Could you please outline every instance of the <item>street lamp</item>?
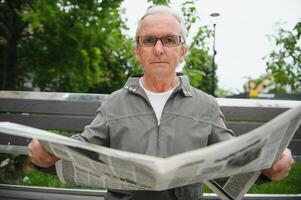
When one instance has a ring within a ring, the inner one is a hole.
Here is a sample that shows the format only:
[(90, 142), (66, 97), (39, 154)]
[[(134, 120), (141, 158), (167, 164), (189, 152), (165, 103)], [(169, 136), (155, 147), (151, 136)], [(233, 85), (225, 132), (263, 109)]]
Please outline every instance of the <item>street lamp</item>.
[[(215, 82), (216, 71), (215, 62), (215, 56), (217, 52), (216, 53), (215, 46), (215, 36), (216, 22), (214, 22), (213, 25), (213, 49), (212, 66), (212, 71), (211, 76), (212, 74), (211, 80), (212, 78), (211, 91), (211, 95), (214, 96), (215, 96), (215, 91), (216, 87)], [(210, 16), (214, 18), (218, 17), (219, 16), (221, 15), (218, 13), (211, 13)]]

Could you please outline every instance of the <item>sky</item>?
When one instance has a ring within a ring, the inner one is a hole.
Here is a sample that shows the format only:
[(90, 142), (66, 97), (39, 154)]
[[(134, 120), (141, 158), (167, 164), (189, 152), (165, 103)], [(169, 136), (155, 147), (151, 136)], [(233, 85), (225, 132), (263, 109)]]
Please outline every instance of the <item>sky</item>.
[[(266, 73), (266, 67), (264, 57), (268, 55), (275, 46), (272, 41), (268, 39), (268, 35), (277, 35), (277, 31), (279, 27), (291, 30), (297, 22), (301, 20), (301, 0), (197, 0), (196, 2), (198, 15), (200, 16), (200, 25), (206, 25), (213, 26), (213, 23), (216, 23), (216, 48), (217, 54), (214, 61), (218, 64), (217, 73), (219, 81), (218, 85), (222, 88), (233, 92), (238, 93), (243, 91), (243, 84), (250, 78), (254, 79)], [(126, 11), (126, 16), (128, 20), (129, 31), (129, 35), (134, 36), (138, 20), (142, 17), (149, 5), (146, 0), (125, 0), (122, 5)], [(183, 0), (171, 0), (171, 5), (180, 11), (180, 6)], [(216, 12), (221, 15), (213, 19), (210, 14)]]

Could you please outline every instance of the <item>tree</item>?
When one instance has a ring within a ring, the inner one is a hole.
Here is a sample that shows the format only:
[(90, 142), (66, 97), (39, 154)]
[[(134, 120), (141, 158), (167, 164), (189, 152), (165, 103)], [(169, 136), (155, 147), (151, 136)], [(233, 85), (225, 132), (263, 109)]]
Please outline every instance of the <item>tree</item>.
[(301, 22), (298, 22), (295, 26), (292, 31), (280, 29), (278, 35), (273, 37), (276, 46), (276, 50), (274, 50), (266, 57), (267, 71), (272, 74), (274, 78), (277, 85), (277, 91), (284, 91), (286, 87), (290, 87), (290, 90), (294, 93), (301, 93), (301, 37), (300, 39), (301, 33)]
[[(209, 49), (207, 41), (209, 39), (212, 37), (212, 31), (206, 26), (201, 26), (196, 28), (197, 32), (193, 38), (189, 48), (189, 52), (185, 59), (185, 66), (183, 72), (189, 76), (191, 84), (195, 87), (209, 93), (211, 92), (212, 84), (212, 72), (213, 74), (212, 65), (212, 56), (209, 55)], [(195, 1), (191, 0), (190, 1), (186, 1), (182, 3), (182, 10), (187, 29), (189, 32), (191, 28), (199, 19), (196, 10)], [(214, 81), (217, 86), (217, 79), (216, 75)]]
[[(121, 87), (129, 75), (142, 71), (132, 52), (133, 39), (123, 33), (126, 29), (125, 20), (120, 17), (123, 11), (119, 9), (122, 0), (112, 1), (108, 0), (96, 1), (67, 0), (45, 1), (38, 0), (34, 1), (28, 0), (20, 1), (1, 0), (0, 5), (0, 58), (2, 90), (32, 90), (36, 88), (42, 91), (94, 92), (103, 93), (109, 93)], [(184, 71), (190, 78), (193, 85), (208, 92), (211, 84), (211, 59), (204, 41), (211, 35), (206, 27), (200, 27), (192, 42), (189, 53), (186, 58)], [(191, 28), (197, 20), (195, 1), (187, 0), (182, 2), (182, 10), (184, 14), (187, 29)], [(170, 0), (149, 0), (150, 3), (159, 4), (168, 4)]]
[[(91, 91), (95, 92), (108, 93), (113, 91), (122, 86), (127, 77), (127, 72), (130, 71), (133, 62), (131, 51), (131, 40), (122, 34), (122, 30), (126, 27), (120, 16), (119, 7), (122, 1), (111, 1), (107, 0), (101, 1), (84, 1), (76, 0), (72, 1), (62, 0), (47, 3), (38, 1), (35, 4), (35, 8), (23, 15), (23, 19), (31, 23), (34, 37), (24, 44), (26, 57), (27, 58), (23, 64), (33, 66), (32, 70), (33, 84), (44, 90), (84, 92)], [(34, 49), (34, 51), (28, 51), (29, 48)]]
[(22, 86), (26, 77), (26, 73), (22, 66), (18, 65), (18, 45), (25, 36), (24, 31), (28, 24), (22, 20), (20, 13), (23, 11), (30, 9), (32, 1), (25, 1), (12, 0), (8, 1), (0, 1), (0, 71), (1, 89), (9, 89), (9, 90), (18, 88)]
[[(209, 93), (211, 92), (212, 80), (212, 58), (209, 54), (209, 49), (206, 45), (206, 41), (205, 41), (209, 36), (210, 38), (211, 31), (205, 27), (200, 27), (197, 33), (194, 37), (189, 49), (189, 52), (185, 59), (186, 64), (183, 70), (183, 72), (189, 76), (191, 84), (195, 87), (201, 89), (206, 92)], [(215, 76), (215, 84), (217, 83), (217, 79)]]
[[(121, 32), (127, 28), (119, 15), (123, 12), (119, 8), (122, 0), (114, 1), (105, 0), (101, 1), (61, 0), (55, 1), (33, 1), (29, 6), (21, 8), (16, 14), (24, 25), (21, 31), (24, 36), (22, 39), (14, 40), (17, 44), (16, 55), (14, 60), (19, 69), (12, 69), (11, 71), (18, 74), (21, 80), (19, 84), (11, 84), (7, 85), (6, 89), (30, 89), (36, 87), (43, 91), (95, 92), (108, 93), (120, 88), (126, 79), (128, 75), (137, 69), (137, 63), (133, 58), (133, 54), (131, 48), (133, 41)], [(10, 1), (1, 1), (1, 5), (9, 5)], [(9, 76), (9, 80), (16, 80), (15, 77)], [(3, 16), (3, 21), (7, 20), (7, 16)], [(5, 48), (3, 52), (8, 52), (9, 48)], [(11, 9), (7, 13), (15, 11), (15, 9)]]

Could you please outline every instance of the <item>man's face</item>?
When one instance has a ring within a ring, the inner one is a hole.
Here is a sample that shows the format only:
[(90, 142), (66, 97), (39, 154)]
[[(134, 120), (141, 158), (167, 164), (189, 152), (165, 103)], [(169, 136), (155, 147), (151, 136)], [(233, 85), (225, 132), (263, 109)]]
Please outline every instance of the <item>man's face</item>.
[[(177, 46), (173, 47), (169, 47), (163, 46), (162, 42), (159, 39), (154, 46), (147, 47), (141, 46), (138, 43), (135, 49), (135, 54), (141, 65), (144, 71), (144, 75), (161, 75), (159, 76), (173, 75), (180, 61), (184, 58), (187, 48), (181, 43)], [(140, 30), (138, 36), (153, 36), (159, 38), (166, 36), (175, 35), (181, 36), (181, 29), (180, 24), (175, 17), (169, 14), (163, 14), (153, 14), (148, 16), (144, 18), (141, 24)]]

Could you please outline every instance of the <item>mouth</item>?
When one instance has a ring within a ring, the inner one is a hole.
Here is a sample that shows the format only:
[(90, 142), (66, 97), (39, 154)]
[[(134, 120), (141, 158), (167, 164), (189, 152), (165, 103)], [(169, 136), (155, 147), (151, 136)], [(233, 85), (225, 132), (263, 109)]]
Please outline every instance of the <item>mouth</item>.
[(151, 64), (160, 64), (167, 63), (169, 62), (158, 61), (154, 61), (156, 62), (151, 62)]

